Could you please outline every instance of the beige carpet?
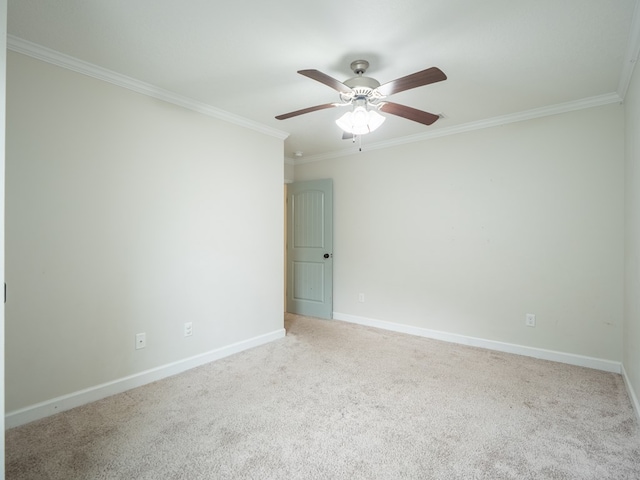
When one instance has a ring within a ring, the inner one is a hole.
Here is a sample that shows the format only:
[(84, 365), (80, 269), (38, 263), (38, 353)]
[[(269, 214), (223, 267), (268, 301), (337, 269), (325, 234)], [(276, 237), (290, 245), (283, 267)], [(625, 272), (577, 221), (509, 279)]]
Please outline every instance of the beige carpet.
[(640, 431), (620, 375), (456, 345), (339, 322), (288, 316), (286, 338), (167, 379), (6, 432), (7, 479), (190, 479), (581, 479), (640, 479)]

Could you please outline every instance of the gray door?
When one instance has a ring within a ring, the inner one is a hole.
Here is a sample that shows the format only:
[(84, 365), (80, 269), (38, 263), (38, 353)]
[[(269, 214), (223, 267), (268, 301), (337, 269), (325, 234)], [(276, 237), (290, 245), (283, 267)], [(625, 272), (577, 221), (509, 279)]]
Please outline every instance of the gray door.
[(332, 197), (332, 179), (291, 183), (288, 187), (287, 211), (287, 312), (330, 319), (332, 315), (333, 232), (332, 215), (333, 202)]

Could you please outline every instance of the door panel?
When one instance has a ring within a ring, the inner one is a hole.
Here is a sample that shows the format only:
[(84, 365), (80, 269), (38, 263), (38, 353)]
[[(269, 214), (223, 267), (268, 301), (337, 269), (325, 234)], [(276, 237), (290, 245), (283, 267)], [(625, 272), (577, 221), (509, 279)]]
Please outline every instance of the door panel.
[(332, 279), (333, 265), (332, 184), (332, 180), (318, 180), (316, 181), (290, 183), (288, 190), (287, 211), (288, 220), (287, 245), (288, 273), (287, 271), (287, 312), (332, 319)]

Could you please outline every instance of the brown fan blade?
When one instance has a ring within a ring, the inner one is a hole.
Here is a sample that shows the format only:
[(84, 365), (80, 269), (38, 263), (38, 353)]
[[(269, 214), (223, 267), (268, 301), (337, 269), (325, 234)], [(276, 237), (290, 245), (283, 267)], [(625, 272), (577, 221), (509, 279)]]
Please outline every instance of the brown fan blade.
[(330, 87), (339, 92), (347, 94), (352, 92), (352, 89), (346, 85), (332, 77), (317, 70), (313, 69), (309, 69), (307, 70), (301, 70), (296, 73), (298, 73), (312, 79), (324, 84)]
[(327, 103), (329, 104), (324, 104), (311, 107), (276, 116), (275, 119), (282, 120), (319, 110), (335, 107), (336, 105), (332, 103)]
[(422, 86), (442, 81), (447, 79), (446, 75), (437, 67), (431, 67), (431, 68), (388, 82), (377, 88), (377, 90), (381, 95), (388, 96), (400, 92)]
[(381, 105), (379, 109), (384, 112), (399, 116), (413, 121), (427, 125), (430, 125), (440, 118), (439, 116), (434, 114), (403, 105), (391, 102), (386, 102)]

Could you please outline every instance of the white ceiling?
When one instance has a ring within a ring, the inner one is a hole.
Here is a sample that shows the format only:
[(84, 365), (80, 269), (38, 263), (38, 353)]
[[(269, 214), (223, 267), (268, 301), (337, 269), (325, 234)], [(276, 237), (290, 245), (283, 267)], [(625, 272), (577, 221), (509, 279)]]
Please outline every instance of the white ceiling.
[(429, 127), (390, 115), (382, 128), (362, 138), (364, 148), (390, 144), (515, 116), (519, 113), (569, 103), (566, 108), (590, 103), (608, 103), (623, 95), (639, 46), (637, 0), (325, 0), (313, 2), (298, 0), (64, 0), (9, 0), (8, 31), (11, 43), (21, 39), (154, 86), (163, 91), (226, 111), (266, 127), (291, 133), (285, 142), (285, 156), (292, 157), (295, 151), (304, 152), (304, 159), (336, 155), (356, 149), (333, 122), (344, 110), (328, 109), (281, 121), (274, 116), (310, 106), (339, 101), (335, 90), (296, 73), (299, 69), (317, 69), (342, 81), (353, 76), (348, 65), (361, 57), (372, 64), (367, 74), (383, 83), (437, 65), (449, 77), (446, 81), (395, 94), (392, 101), (446, 116)]

